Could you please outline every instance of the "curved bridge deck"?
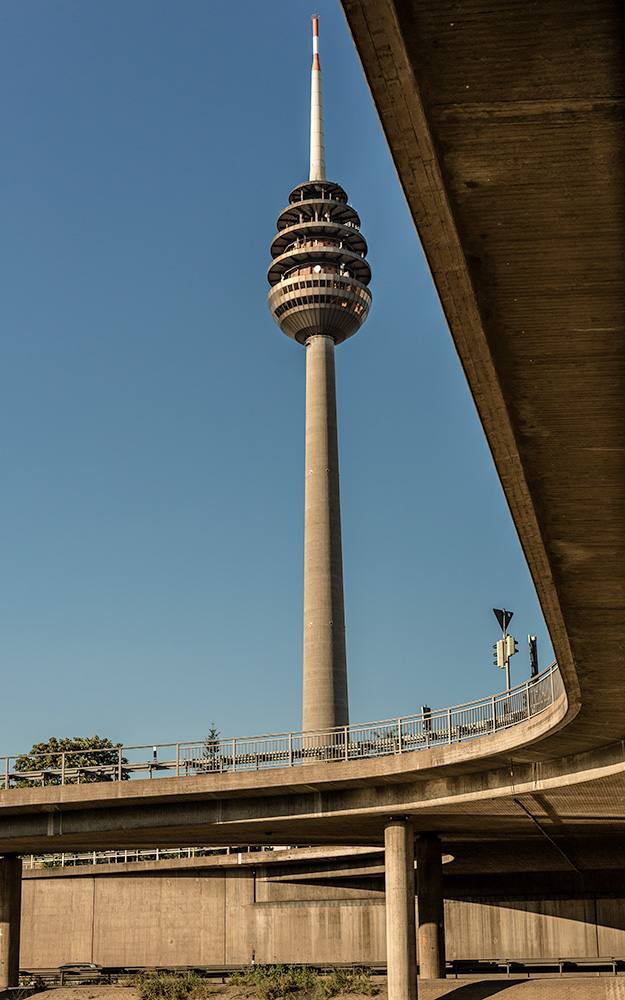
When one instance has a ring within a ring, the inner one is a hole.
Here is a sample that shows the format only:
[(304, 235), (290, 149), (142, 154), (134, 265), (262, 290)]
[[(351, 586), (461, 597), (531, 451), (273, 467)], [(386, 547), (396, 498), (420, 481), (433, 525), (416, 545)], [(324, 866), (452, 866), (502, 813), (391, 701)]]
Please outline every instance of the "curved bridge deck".
[[(457, 744), (505, 731), (540, 715), (561, 696), (563, 689), (557, 664), (552, 664), (547, 670), (509, 691), (467, 704), (435, 711), (427, 710), (417, 715), (311, 733), (302, 732), (221, 740), (210, 740), (97, 750), (70, 750), (43, 755), (31, 754), (3, 758), (4, 789), (23, 787), (24, 783), (61, 785), (102, 780), (122, 780), (144, 774), (151, 777), (173, 772), (177, 777), (201, 774), (256, 770), (326, 762), (349, 761), (385, 757)], [(81, 764), (79, 759), (85, 756), (101, 759), (101, 763)]]

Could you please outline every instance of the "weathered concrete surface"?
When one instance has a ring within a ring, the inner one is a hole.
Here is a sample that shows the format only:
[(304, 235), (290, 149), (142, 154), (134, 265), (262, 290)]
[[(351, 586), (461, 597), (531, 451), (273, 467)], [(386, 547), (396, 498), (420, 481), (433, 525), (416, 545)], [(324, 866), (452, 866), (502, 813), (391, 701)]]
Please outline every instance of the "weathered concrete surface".
[[(371, 903), (370, 893), (344, 890), (342, 906), (335, 890), (321, 887), (297, 895), (291, 886), (269, 886), (250, 866), (240, 869), (219, 867), (175, 873), (94, 874), (65, 878), (25, 879), (24, 915), (20, 964), (26, 968), (56, 967), (61, 961), (92, 960), (104, 965), (170, 965), (249, 964), (254, 950), (256, 962), (333, 962), (343, 953), (355, 956), (354, 961), (384, 960), (384, 899)], [(80, 927), (67, 920), (73, 906), (80, 905)]]
[(334, 354), (334, 342), (331, 337), (318, 335), (310, 338), (306, 345), (306, 428), (305, 495), (303, 683), (303, 730), (321, 730), (347, 725), (349, 721), (345, 632), (338, 448)]
[(417, 954), (415, 929), (414, 831), (410, 820), (397, 818), (386, 823), (384, 832), (385, 854), (385, 895), (387, 974), (387, 988), (389, 1000), (416, 1000)]
[[(386, 960), (384, 879), (377, 875), (381, 853), (356, 854), (342, 848), (328, 864), (336, 867), (322, 872), (322, 860), (309, 851), (277, 852), (271, 857), (247, 855), (164, 862), (146, 862), (25, 871), (23, 893), (21, 966), (45, 968), (73, 960), (92, 960), (105, 965), (247, 963), (254, 949), (258, 962), (382, 962)], [(550, 899), (553, 873), (543, 871), (536, 887), (521, 875), (500, 894), (465, 896), (445, 899), (447, 958), (552, 958), (558, 954), (592, 957), (625, 953), (625, 891), (614, 882), (602, 892), (560, 893), (557, 883)], [(455, 886), (454, 877), (445, 875), (444, 882)], [(443, 865), (444, 872), (454, 867), (452, 862)]]
[(430, 833), (418, 835), (416, 844), (418, 911), (418, 927), (417, 936), (419, 952), (420, 974), (421, 979), (431, 979), (446, 978), (445, 951), (444, 904), (443, 895), (442, 854), (441, 841), (437, 835)]
[(443, 997), (453, 1000), (487, 1000), (487, 998), (498, 997), (502, 1000), (625, 1000), (625, 980), (621, 981), (611, 977), (607, 979), (574, 978), (564, 979), (551, 978), (547, 979), (536, 978), (519, 980), (509, 979), (494, 979), (471, 981), (419, 982), (419, 1000), (439, 1000)]
[[(563, 980), (555, 979), (537, 979), (527, 980), (501, 979), (494, 977), (486, 980), (471, 980), (461, 979), (450, 982), (424, 982), (419, 984), (419, 1000), (438, 1000), (442, 997), (448, 997), (452, 1000), (482, 1000), (501, 995), (502, 999), (522, 1000), (528, 997), (532, 1000), (609, 1000), (622, 1000), (625, 996), (625, 980), (603, 979), (598, 980), (569, 978)], [(77, 1000), (83, 997), (87, 1000), (106, 1000), (111, 997), (115, 1000), (135, 1000), (136, 991), (129, 987), (103, 987), (93, 985), (84, 987), (67, 987), (46, 991), (46, 995), (35, 994), (45, 1000)], [(21, 989), (0, 992), (0, 1000), (21, 1000), (25, 996), (30, 996), (34, 991)], [(215, 995), (218, 1000), (221, 992), (218, 986)], [(383, 991), (380, 995), (381, 1000), (385, 997)]]
[(625, 199), (622, 181), (625, 155), (625, 9), (619, 0), (555, 0), (544, 6), (513, 0), (442, 2), (438, 0), (342, 0), (342, 4), (538, 593), (570, 699), (568, 726), (541, 745), (540, 752), (567, 754), (625, 737), (623, 652), (625, 640), (625, 278), (621, 253), (625, 242)]
[(9, 856), (0, 859), (0, 989), (17, 986), (19, 979), (19, 954), (22, 876), (22, 862), (20, 858)]
[(42, 884), (43, 889), (38, 889), (37, 884), (26, 877), (23, 884), (22, 905), (22, 928), (20, 948), (20, 968), (52, 968), (71, 961), (94, 962), (94, 907), (96, 890), (94, 879), (76, 878), (69, 880), (46, 879)]

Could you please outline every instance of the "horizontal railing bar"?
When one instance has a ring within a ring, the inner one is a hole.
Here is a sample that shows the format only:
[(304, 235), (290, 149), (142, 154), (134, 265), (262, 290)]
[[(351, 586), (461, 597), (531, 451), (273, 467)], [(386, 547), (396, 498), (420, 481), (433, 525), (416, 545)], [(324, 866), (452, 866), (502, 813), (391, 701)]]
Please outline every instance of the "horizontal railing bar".
[(234, 845), (236, 846), (174, 847), (133, 848), (104, 851), (67, 852), (55, 854), (27, 855), (22, 857), (24, 868), (30, 869), (42, 867), (56, 868), (61, 867), (73, 867), (84, 861), (91, 861), (95, 858), (95, 863), (104, 864), (110, 862), (132, 863), (146, 857), (153, 857), (157, 860), (188, 859), (236, 854), (271, 852), (277, 850), (274, 846), (264, 845), (256, 847)]

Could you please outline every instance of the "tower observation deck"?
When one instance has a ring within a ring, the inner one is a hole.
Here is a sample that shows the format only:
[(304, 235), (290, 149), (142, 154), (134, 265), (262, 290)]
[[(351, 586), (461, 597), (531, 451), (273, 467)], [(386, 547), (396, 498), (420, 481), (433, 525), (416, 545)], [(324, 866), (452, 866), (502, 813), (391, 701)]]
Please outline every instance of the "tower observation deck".
[(306, 400), (306, 465), (305, 515), (303, 731), (324, 730), (349, 724), (348, 708), (336, 404), (334, 362), (334, 347), (355, 334), (369, 314), (371, 270), (366, 260), (367, 244), (361, 233), (359, 215), (348, 203), (347, 194), (339, 184), (326, 180), (321, 78), (318, 48), (318, 18), (313, 18), (313, 63), (311, 77), (311, 139), (309, 180), (295, 187), (277, 221), (278, 232), (271, 244), (272, 262), (268, 270), (270, 312), (283, 333), (307, 348)]

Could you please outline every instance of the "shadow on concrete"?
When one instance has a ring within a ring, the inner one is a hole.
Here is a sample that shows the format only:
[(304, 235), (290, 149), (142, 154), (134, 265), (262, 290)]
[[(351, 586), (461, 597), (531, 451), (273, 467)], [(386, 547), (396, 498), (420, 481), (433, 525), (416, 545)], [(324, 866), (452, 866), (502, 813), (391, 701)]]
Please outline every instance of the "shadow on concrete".
[(465, 983), (452, 990), (440, 995), (440, 1000), (486, 1000), (491, 997), (516, 985), (528, 982), (527, 978), (521, 979), (507, 979), (504, 981), (481, 981)]

